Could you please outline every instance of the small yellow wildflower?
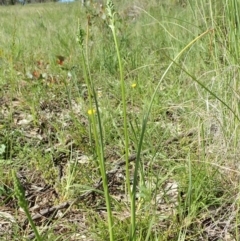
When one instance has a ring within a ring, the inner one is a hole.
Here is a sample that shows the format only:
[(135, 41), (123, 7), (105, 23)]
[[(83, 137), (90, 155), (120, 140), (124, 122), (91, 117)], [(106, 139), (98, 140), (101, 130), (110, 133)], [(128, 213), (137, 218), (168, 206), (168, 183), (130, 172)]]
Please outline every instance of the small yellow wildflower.
[(130, 86), (133, 88), (134, 88), (138, 85), (135, 83), (134, 83)]
[(96, 110), (94, 109), (89, 109), (88, 111), (88, 115), (92, 115), (96, 113)]

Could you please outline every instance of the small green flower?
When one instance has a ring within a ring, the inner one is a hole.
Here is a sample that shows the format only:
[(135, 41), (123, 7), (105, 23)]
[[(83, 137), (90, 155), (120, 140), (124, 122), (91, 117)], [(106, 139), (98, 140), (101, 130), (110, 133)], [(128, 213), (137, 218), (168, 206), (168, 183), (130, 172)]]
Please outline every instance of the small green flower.
[(107, 0), (107, 8), (108, 14), (110, 18), (113, 18), (114, 12), (114, 5), (112, 0)]
[(82, 47), (83, 45), (84, 37), (85, 33), (83, 29), (82, 29), (80, 24), (78, 24), (78, 30), (77, 39), (76, 39), (80, 46)]
[(13, 169), (12, 172), (14, 186), (14, 189), (16, 197), (17, 197), (19, 206), (25, 210), (28, 207), (27, 202), (25, 197), (25, 193), (24, 189), (19, 180), (17, 177), (16, 173)]

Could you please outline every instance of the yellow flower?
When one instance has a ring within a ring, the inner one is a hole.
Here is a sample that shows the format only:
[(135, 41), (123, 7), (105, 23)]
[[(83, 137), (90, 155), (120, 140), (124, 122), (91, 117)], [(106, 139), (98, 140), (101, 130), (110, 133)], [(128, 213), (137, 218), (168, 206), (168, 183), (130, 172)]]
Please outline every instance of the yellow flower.
[(88, 111), (88, 115), (92, 115), (96, 113), (96, 110), (94, 109), (89, 109)]
[(135, 83), (134, 83), (130, 86), (133, 88), (134, 88), (138, 85)]

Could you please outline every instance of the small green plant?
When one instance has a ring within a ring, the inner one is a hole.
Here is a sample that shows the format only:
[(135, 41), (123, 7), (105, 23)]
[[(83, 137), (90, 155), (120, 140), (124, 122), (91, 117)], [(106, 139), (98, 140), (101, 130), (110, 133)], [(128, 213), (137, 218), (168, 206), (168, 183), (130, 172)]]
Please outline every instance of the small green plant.
[(21, 207), (25, 213), (30, 224), (33, 230), (37, 240), (39, 241), (43, 241), (43, 240), (39, 233), (35, 224), (34, 223), (28, 208), (28, 204), (26, 199), (25, 196), (25, 192), (22, 185), (21, 184), (18, 178), (15, 170), (12, 170), (12, 175), (14, 186), (14, 193), (17, 199), (18, 199), (18, 203), (19, 207)]

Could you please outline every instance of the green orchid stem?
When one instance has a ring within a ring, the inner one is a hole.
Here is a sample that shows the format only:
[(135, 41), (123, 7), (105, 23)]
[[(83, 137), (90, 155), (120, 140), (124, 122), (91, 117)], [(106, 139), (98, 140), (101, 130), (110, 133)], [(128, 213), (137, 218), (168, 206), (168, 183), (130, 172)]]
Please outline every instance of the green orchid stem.
[(31, 226), (33, 230), (37, 240), (39, 241), (43, 241), (43, 240), (39, 234), (37, 229), (33, 221), (29, 211), (28, 208), (23, 208), (24, 211)]
[(126, 169), (126, 178), (128, 190), (128, 192), (131, 196), (130, 182), (129, 167), (129, 138), (128, 134), (127, 115), (127, 110), (125, 88), (125, 84), (123, 75), (123, 71), (121, 58), (115, 31), (115, 26), (112, 25), (111, 27), (113, 35), (114, 41), (118, 59), (119, 67), (120, 79), (121, 87), (122, 101), (123, 109), (124, 127), (125, 151)]
[[(102, 126), (97, 97), (94, 87), (92, 83), (91, 78), (88, 62), (85, 57), (82, 43), (80, 43), (80, 47), (81, 53), (84, 76), (87, 85), (88, 91), (88, 98), (90, 106), (90, 110), (91, 114), (89, 115), (89, 119), (92, 125), (92, 129), (94, 137), (95, 142), (95, 146), (98, 160), (97, 159), (97, 164), (100, 168), (100, 173), (102, 178), (103, 186), (105, 201), (107, 209), (108, 225), (109, 231), (110, 241), (114, 241), (113, 224), (112, 212), (111, 207), (111, 199), (109, 193), (108, 184), (108, 180), (106, 172), (105, 164), (104, 151), (104, 146)], [(97, 121), (96, 119), (94, 111), (95, 107), (96, 109)], [(93, 97), (95, 103), (94, 107), (93, 102), (92, 97)], [(87, 39), (89, 35), (87, 32)], [(88, 53), (87, 49), (85, 53)], [(85, 47), (88, 48), (88, 46)], [(87, 41), (88, 43), (88, 38)], [(97, 128), (98, 125), (98, 130)]]
[[(119, 48), (117, 39), (116, 35), (114, 19), (114, 14), (112, 14), (111, 16), (110, 23), (111, 21), (110, 27), (112, 31), (114, 42), (118, 60), (120, 79), (121, 86), (122, 102), (123, 109), (124, 129), (124, 136), (125, 144), (124, 142), (125, 150), (125, 160), (126, 176), (127, 192), (130, 196), (131, 204), (131, 208), (132, 207), (136, 206), (131, 203), (134, 202), (136, 201), (132, 199), (132, 193), (130, 183), (129, 161), (129, 137), (128, 133), (127, 114), (126, 95), (124, 78), (123, 73), (122, 61)], [(130, 233), (131, 237), (135, 237), (134, 232), (135, 234), (135, 209), (131, 209), (131, 222)]]

